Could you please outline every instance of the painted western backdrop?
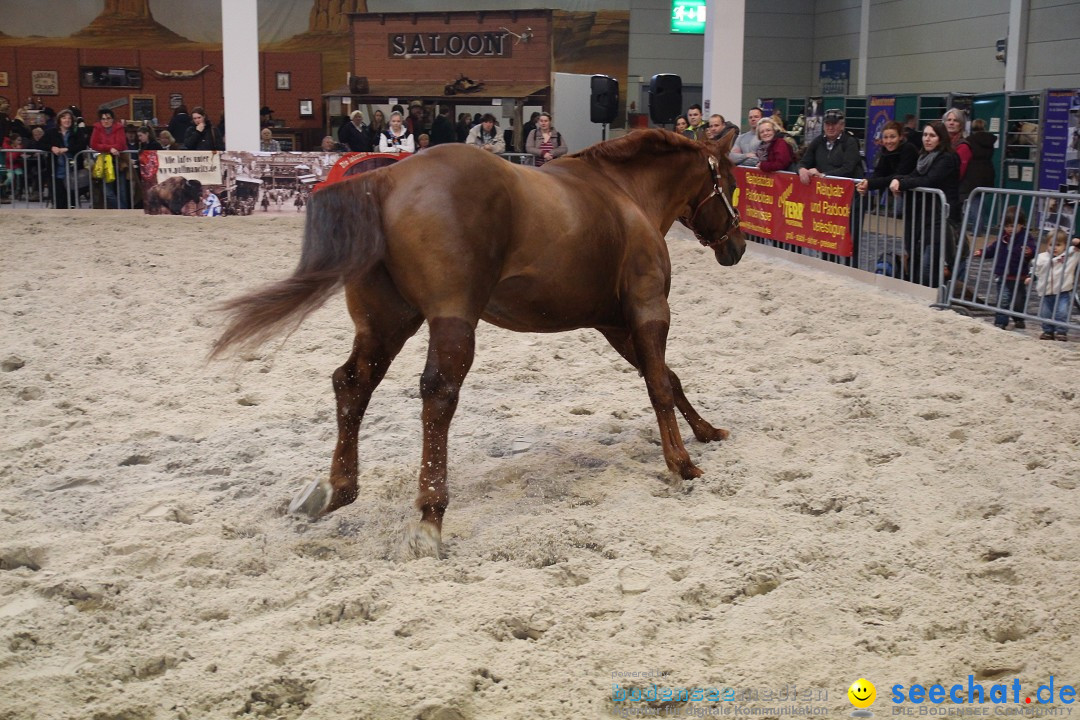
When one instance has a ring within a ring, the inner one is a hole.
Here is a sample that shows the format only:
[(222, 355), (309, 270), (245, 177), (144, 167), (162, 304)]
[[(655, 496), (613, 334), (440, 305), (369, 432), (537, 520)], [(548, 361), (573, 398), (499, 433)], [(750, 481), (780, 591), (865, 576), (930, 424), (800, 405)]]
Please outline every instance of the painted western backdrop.
[[(57, 105), (76, 104), (90, 107), (117, 100), (125, 93), (85, 93), (79, 66), (141, 67), (144, 81), (169, 81), (169, 91), (182, 79), (191, 92), (180, 89), (188, 106), (205, 101), (207, 107), (220, 103), (221, 0), (51, 0), (45, 13), (42, 4), (13, 0), (0, 0), (3, 28), (0, 34), (0, 77), (7, 72), (7, 86), (0, 86), (0, 94), (17, 105), (32, 94), (31, 72), (56, 70), (58, 74)], [(310, 98), (344, 83), (349, 67), (349, 13), (491, 9), (485, 0), (426, 2), (402, 0), (259, 0), (259, 32), (264, 76), (275, 77), (274, 54), (317, 53), (321, 72), (317, 88), (300, 76), (291, 78), (291, 89), (266, 93), (265, 101), (276, 111), (275, 118), (296, 115), (299, 95)], [(628, 57), (629, 9), (627, 0), (588, 1), (568, 0), (544, 4), (554, 8), (553, 71), (585, 74), (607, 74), (619, 80), (621, 93), (625, 93)], [(129, 94), (157, 94), (157, 118), (169, 118), (169, 92), (146, 86), (123, 91)], [(211, 67), (192, 77), (159, 77), (152, 71), (193, 73), (209, 62)], [(558, 10), (560, 3), (573, 10)]]

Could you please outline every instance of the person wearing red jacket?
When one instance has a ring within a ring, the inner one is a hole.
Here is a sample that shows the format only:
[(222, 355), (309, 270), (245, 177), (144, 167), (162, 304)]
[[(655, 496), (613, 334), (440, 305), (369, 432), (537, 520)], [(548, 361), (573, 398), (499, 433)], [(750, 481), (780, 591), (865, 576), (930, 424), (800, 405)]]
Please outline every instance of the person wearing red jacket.
[(99, 121), (94, 124), (89, 147), (96, 152), (111, 154), (114, 163), (115, 179), (111, 182), (104, 182), (106, 206), (108, 208), (128, 209), (130, 205), (128, 200), (129, 194), (127, 185), (126, 174), (122, 172), (122, 163), (126, 167), (127, 158), (125, 154), (127, 147), (126, 133), (123, 125), (116, 122), (113, 110), (106, 108), (99, 110)]
[(757, 124), (756, 133), (760, 143), (756, 151), (758, 169), (765, 172), (771, 172), (789, 170), (795, 161), (790, 147), (785, 138), (781, 136), (774, 122), (770, 119), (762, 119)]

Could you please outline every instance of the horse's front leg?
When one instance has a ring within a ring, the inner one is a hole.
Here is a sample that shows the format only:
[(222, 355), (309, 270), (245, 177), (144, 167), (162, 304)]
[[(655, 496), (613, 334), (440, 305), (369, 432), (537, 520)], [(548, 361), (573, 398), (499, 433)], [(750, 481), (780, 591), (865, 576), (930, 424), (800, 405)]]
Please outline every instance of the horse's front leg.
[(419, 526), (409, 539), (412, 554), (418, 556), (432, 555), (441, 557), (441, 525), (449, 499), (447, 484), (447, 448), (449, 428), (457, 406), (461, 386), (474, 358), (475, 336), (475, 323), (461, 318), (446, 317), (429, 319), (430, 339), (427, 363), (421, 379), (423, 438), (423, 450), (416, 507), (422, 512)]
[(685, 479), (691, 479), (704, 474), (692, 462), (682, 440), (675, 414), (675, 396), (670, 373), (665, 362), (665, 347), (669, 324), (667, 320), (654, 317), (634, 325), (631, 331), (632, 345), (648, 390), (649, 396), (658, 420), (663, 452), (668, 468)]
[(726, 429), (714, 427), (702, 417), (690, 403), (685, 394), (680, 380), (674, 372), (669, 368), (668, 372), (676, 405), (690, 426), (697, 440), (701, 442), (708, 442), (724, 440), (728, 438), (730, 434)]
[[(723, 440), (729, 438), (729, 432), (724, 429), (714, 427), (701, 416), (691, 404), (686, 396), (678, 376), (668, 366), (668, 375), (671, 386), (675, 404), (691, 428), (696, 438), (701, 442), (707, 442)], [(612, 346), (632, 365), (640, 371), (641, 367), (636, 357), (629, 332), (624, 330), (601, 329), (602, 333)]]

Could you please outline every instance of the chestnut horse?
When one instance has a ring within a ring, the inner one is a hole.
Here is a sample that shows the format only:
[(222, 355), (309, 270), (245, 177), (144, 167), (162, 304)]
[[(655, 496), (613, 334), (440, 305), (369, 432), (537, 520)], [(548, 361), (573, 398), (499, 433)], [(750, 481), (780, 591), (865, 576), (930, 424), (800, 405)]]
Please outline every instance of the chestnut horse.
[(296, 325), (343, 286), (355, 333), (351, 356), (332, 376), (337, 402), (338, 437), (328, 478), (316, 479), (295, 498), (290, 509), (316, 517), (353, 502), (358, 496), (358, 430), (371, 396), (405, 342), (427, 321), (430, 335), (426, 367), (421, 378), (423, 445), (417, 502), (422, 517), (410, 540), (414, 553), (440, 555), (441, 524), (447, 504), (447, 436), (461, 386), (474, 358), (475, 330), (480, 319), (513, 331), (552, 332), (595, 327), (643, 376), (659, 425), (667, 468), (687, 479), (701, 475), (684, 446), (674, 412), (677, 407), (700, 442), (726, 439), (728, 432), (708, 424), (688, 402), (678, 378), (664, 363), (669, 322), (670, 259), (664, 235), (678, 218), (723, 265), (737, 264), (746, 248), (730, 198), (735, 186), (727, 155), (731, 141), (698, 143), (666, 130), (643, 130), (600, 144), (535, 169), (513, 164), (476, 148), (458, 144), (441, 145), (393, 165), (324, 187), (310, 197), (300, 261), (292, 276), (223, 305), (232, 318), (211, 352), (213, 357), (234, 346), (255, 347), (291, 321)]

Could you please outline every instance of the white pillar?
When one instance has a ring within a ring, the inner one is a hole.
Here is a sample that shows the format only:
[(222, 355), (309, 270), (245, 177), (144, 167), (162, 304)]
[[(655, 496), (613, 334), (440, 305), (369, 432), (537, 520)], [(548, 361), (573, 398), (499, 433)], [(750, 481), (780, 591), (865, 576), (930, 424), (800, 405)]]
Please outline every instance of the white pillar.
[(260, 90), (258, 43), (258, 21), (257, 0), (221, 0), (223, 51), (223, 83), (225, 107), (227, 146), (229, 150), (248, 151), (258, 151), (260, 146), (259, 108)]
[(1004, 90), (1009, 91), (1023, 90), (1026, 83), (1025, 75), (1026, 71), (1025, 63), (1027, 47), (1029, 0), (1010, 0), (1010, 10), (1009, 17)]
[(867, 95), (868, 50), (870, 7), (870, 0), (862, 0), (860, 19), (859, 54), (858, 63), (858, 78), (856, 95), (863, 96)]
[(745, 0), (707, 0), (704, 46), (703, 90), (703, 112), (706, 117), (717, 112), (736, 125), (740, 124), (744, 113), (742, 108), (745, 22)]

